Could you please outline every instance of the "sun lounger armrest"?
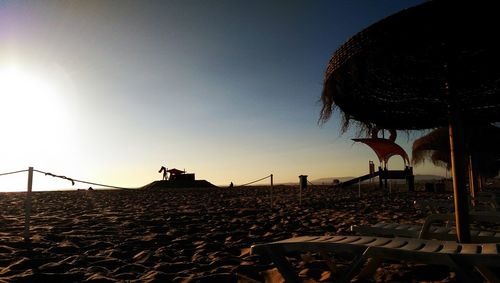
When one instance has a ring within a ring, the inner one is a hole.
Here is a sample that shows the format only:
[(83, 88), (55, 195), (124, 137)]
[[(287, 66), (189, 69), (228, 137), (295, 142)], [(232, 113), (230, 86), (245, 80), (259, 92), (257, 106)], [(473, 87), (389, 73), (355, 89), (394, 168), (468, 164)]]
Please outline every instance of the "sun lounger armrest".
[(453, 220), (454, 214), (430, 214), (426, 219), (422, 227), (418, 237), (420, 239), (428, 239), (429, 237), (429, 231), (432, 224), (445, 221), (449, 223)]

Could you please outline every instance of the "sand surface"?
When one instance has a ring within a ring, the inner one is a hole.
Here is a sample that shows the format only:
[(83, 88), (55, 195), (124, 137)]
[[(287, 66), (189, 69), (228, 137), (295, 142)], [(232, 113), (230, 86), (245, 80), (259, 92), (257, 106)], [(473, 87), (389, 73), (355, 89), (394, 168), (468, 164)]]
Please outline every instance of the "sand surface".
[[(429, 210), (414, 208), (413, 201), (419, 199), (445, 199), (449, 194), (417, 193), (393, 193), (389, 195), (387, 191), (364, 191), (359, 199), (357, 189), (308, 188), (300, 207), (298, 201), (298, 187), (280, 186), (274, 188), (275, 204), (271, 210), (269, 188), (194, 189), (147, 191), (99, 191), (39, 192), (32, 195), (31, 244), (26, 244), (23, 238), (25, 193), (0, 193), (0, 282), (266, 282), (280, 282), (280, 276), (269, 259), (248, 254), (251, 244), (280, 240), (298, 235), (352, 234), (349, 227), (354, 224), (374, 224), (381, 221), (408, 223), (422, 223)], [(442, 282), (454, 281), (453, 274), (445, 268), (396, 263), (387, 263), (376, 272), (375, 280), (379, 282), (437, 281)], [(324, 261), (305, 257), (297, 261), (297, 269), (306, 281), (332, 282), (338, 275), (329, 271)]]

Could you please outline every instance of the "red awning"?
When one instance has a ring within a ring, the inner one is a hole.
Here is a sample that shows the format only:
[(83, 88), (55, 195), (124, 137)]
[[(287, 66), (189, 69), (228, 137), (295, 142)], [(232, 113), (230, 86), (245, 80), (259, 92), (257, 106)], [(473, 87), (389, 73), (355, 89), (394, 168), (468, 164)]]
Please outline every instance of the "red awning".
[(410, 164), (408, 156), (404, 149), (392, 141), (387, 139), (377, 138), (365, 138), (361, 139), (353, 139), (353, 141), (361, 142), (367, 145), (374, 150), (378, 157), (380, 162), (384, 162), (387, 164), (388, 160), (394, 155), (398, 155), (402, 157), (405, 163), (405, 165)]

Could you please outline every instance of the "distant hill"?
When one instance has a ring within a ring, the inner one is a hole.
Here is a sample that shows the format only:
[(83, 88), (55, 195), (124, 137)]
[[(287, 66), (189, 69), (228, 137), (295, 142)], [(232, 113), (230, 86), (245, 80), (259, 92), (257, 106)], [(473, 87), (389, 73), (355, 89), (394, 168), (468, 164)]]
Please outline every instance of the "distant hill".
[(142, 187), (141, 189), (153, 190), (175, 188), (215, 188), (218, 187), (205, 180), (196, 180), (192, 181), (186, 180), (177, 180), (173, 181), (165, 180), (158, 180), (160, 181), (155, 181)]
[(415, 175), (415, 181), (429, 181), (440, 180), (445, 178), (444, 176), (432, 175)]
[(334, 179), (338, 179), (341, 182), (347, 181), (352, 179), (356, 177), (352, 176), (349, 176), (347, 177), (331, 177), (323, 178), (312, 180), (310, 182), (317, 185), (326, 184), (332, 184)]

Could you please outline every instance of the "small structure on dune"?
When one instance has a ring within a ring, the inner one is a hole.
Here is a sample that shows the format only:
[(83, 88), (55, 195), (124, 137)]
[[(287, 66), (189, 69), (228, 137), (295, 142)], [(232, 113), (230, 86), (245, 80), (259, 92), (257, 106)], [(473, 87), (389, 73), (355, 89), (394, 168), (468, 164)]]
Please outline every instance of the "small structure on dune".
[(175, 188), (213, 188), (218, 187), (205, 180), (195, 180), (195, 173), (188, 173), (184, 170), (180, 170), (175, 168), (166, 170), (170, 175), (168, 179), (156, 181), (142, 187), (142, 189), (156, 190), (160, 189)]
[(167, 170), (168, 173), (170, 173), (170, 177), (167, 179), (172, 181), (177, 180), (187, 180), (194, 181), (195, 179), (195, 174), (193, 173), (186, 173), (186, 171), (185, 170), (181, 170), (174, 168)]

